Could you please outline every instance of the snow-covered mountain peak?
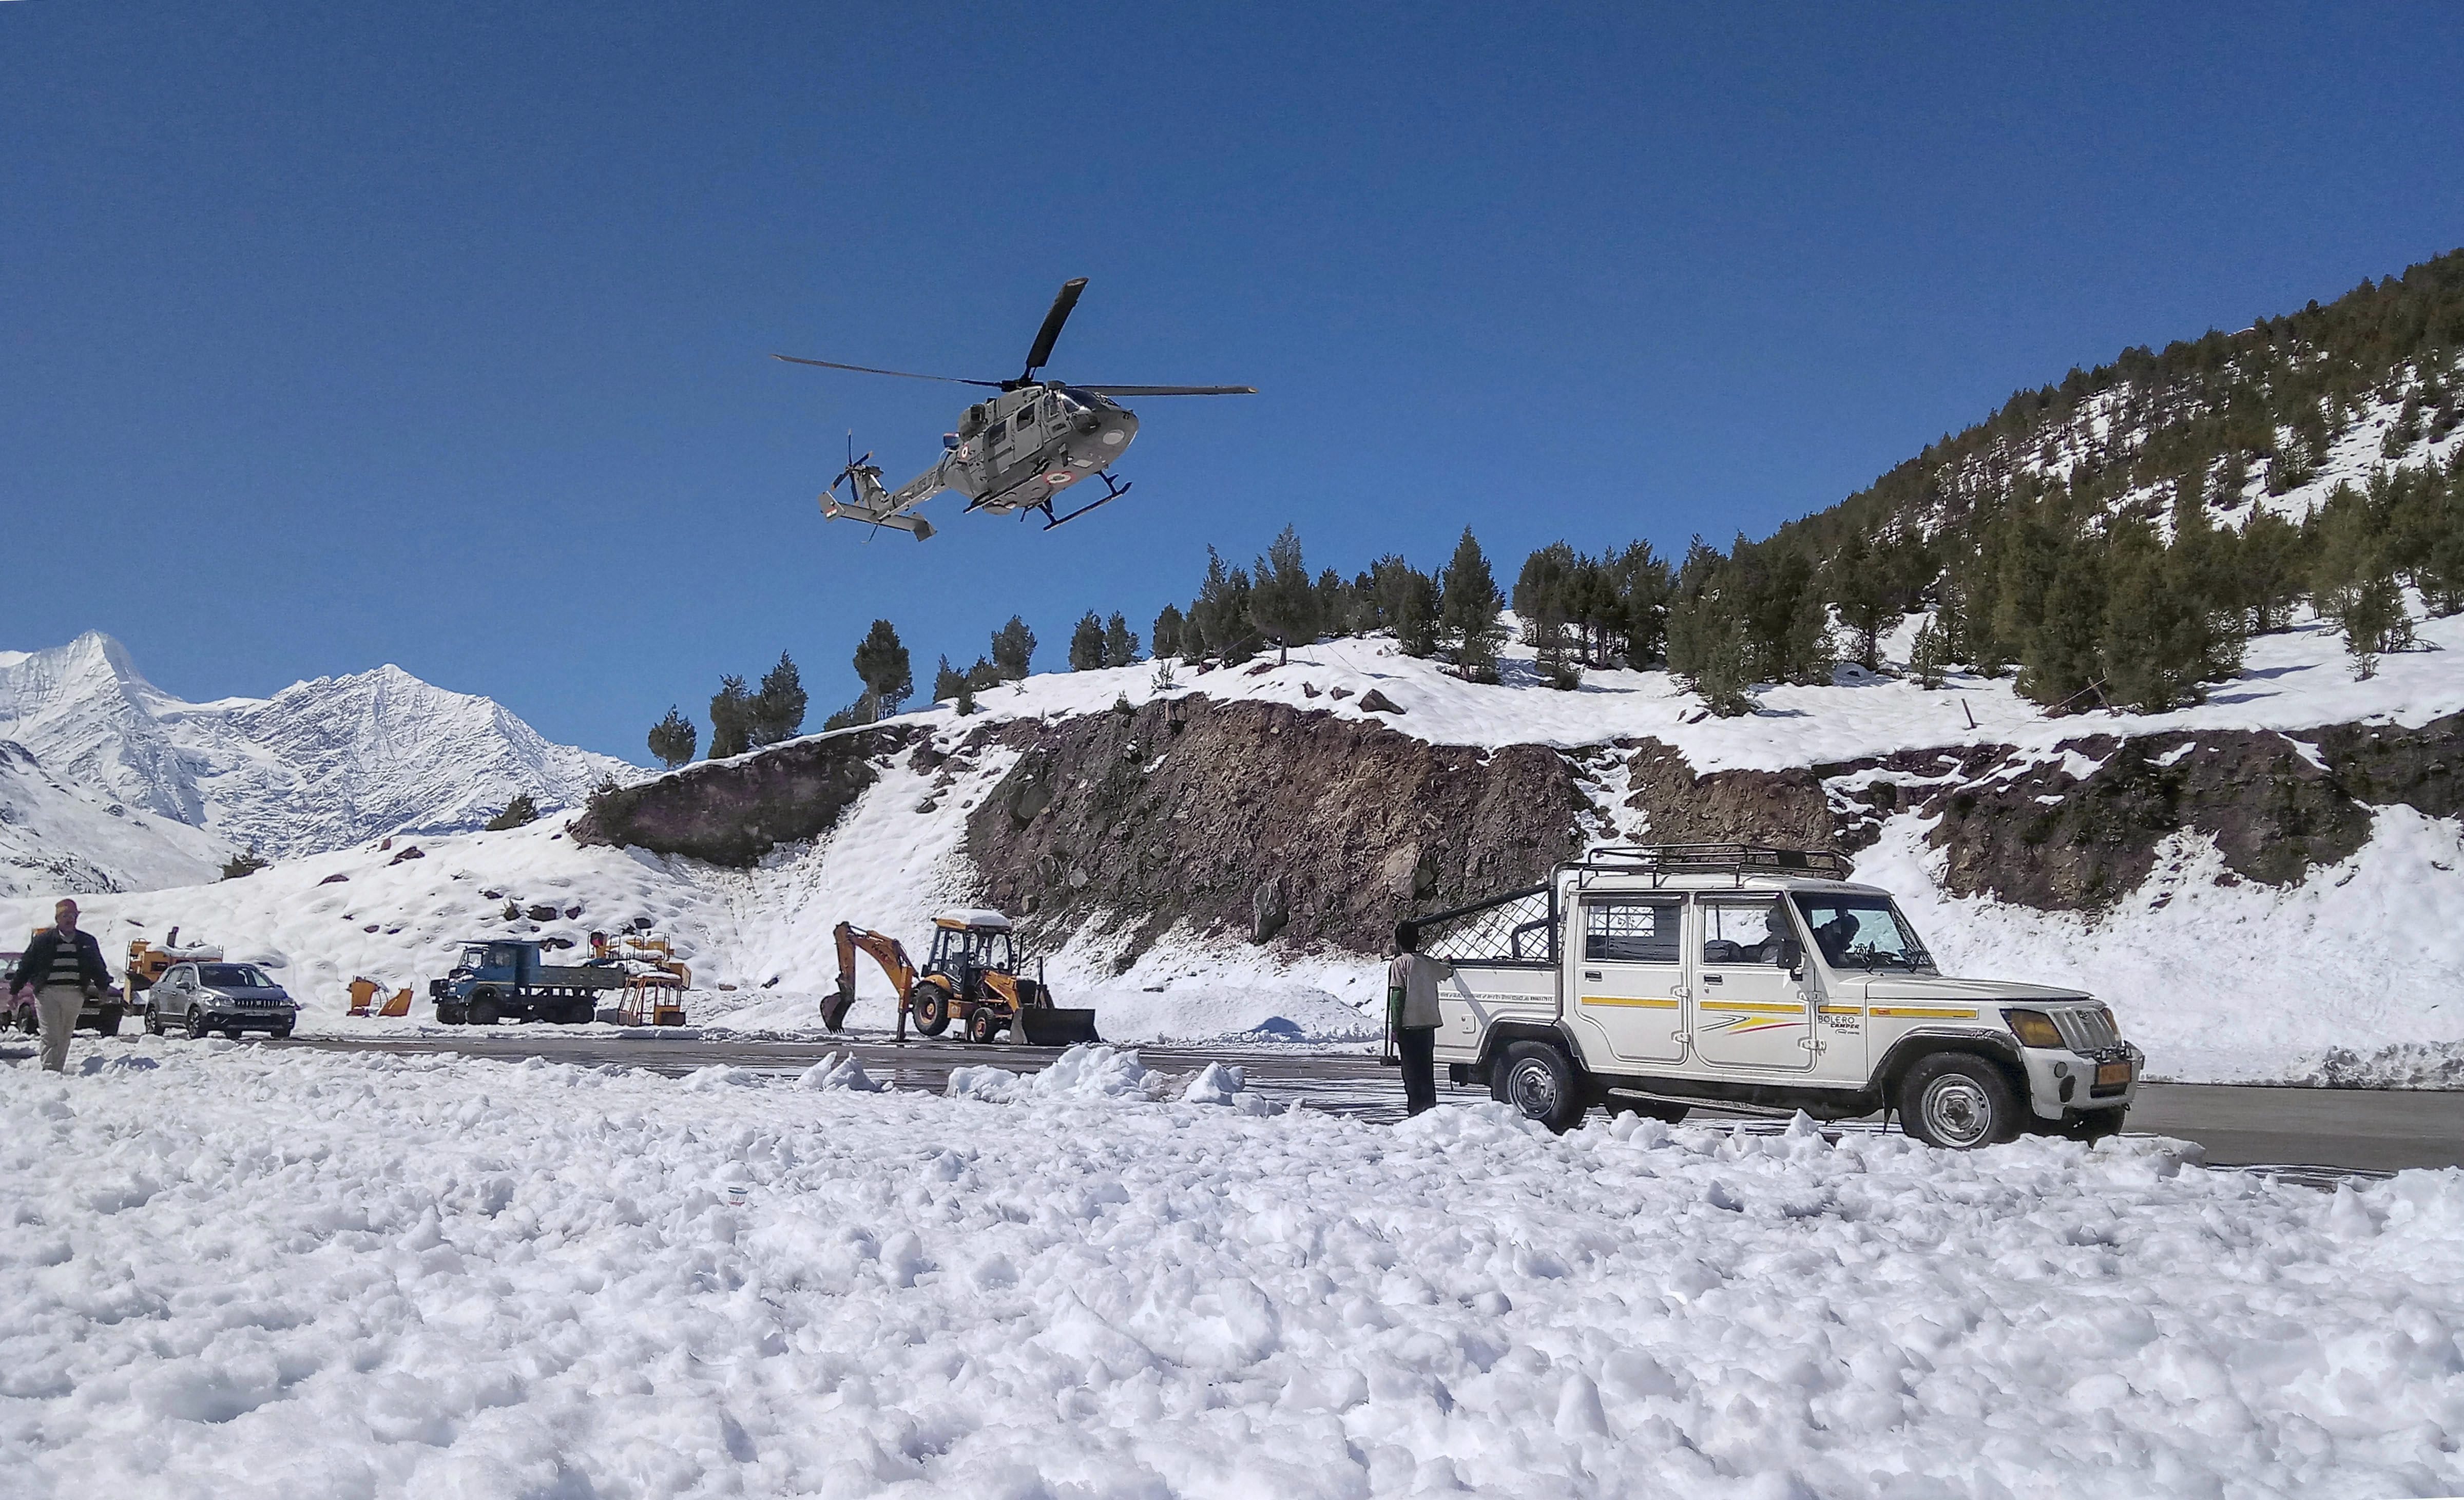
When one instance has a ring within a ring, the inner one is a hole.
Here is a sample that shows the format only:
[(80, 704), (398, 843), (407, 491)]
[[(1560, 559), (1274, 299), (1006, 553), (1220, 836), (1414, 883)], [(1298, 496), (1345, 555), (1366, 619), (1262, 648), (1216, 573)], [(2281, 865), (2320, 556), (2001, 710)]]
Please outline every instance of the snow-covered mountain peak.
[[(22, 744), (52, 781), (161, 819), (207, 831), (219, 846), (291, 857), (397, 832), (440, 832), (475, 827), (525, 792), (545, 811), (574, 805), (606, 776), (627, 780), (640, 773), (624, 761), (549, 741), (493, 699), (437, 687), (390, 663), (365, 672), (297, 682), (268, 697), (235, 696), (203, 703), (181, 700), (147, 682), (121, 642), (90, 631), (62, 647), (0, 654), (0, 738)], [(140, 861), (116, 867), (121, 883), (143, 881)]]

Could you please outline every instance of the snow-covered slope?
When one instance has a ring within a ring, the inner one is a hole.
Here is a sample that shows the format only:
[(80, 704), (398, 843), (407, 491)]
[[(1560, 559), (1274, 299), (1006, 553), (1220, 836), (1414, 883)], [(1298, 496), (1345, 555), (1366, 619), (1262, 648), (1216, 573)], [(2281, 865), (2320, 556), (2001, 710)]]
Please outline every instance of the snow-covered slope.
[(231, 851), (213, 834), (58, 782), (32, 754), (13, 742), (0, 739), (0, 893), (52, 898), (60, 893), (147, 889), (196, 884), (212, 879)]
[[(53, 780), (127, 808), (203, 830), (227, 849), (258, 848), (270, 856), (305, 854), (392, 832), (423, 833), (475, 827), (523, 791), (547, 810), (578, 805), (605, 776), (632, 779), (639, 771), (612, 758), (551, 743), (495, 701), (433, 687), (390, 665), (363, 673), (297, 683), (270, 697), (186, 703), (146, 682), (118, 641), (90, 632), (63, 647), (33, 652), (0, 652), (0, 737), (24, 746)], [(99, 852), (45, 839), (46, 858), (108, 863)]]
[[(874, 761), (877, 778), (825, 837), (781, 849), (749, 871), (572, 843), (556, 818), (519, 830), (417, 839), (418, 859), (363, 843), (219, 884), (92, 899), (88, 917), (113, 950), (179, 923), (187, 935), (284, 959), (310, 1030), (374, 1026), (341, 1019), (343, 983), (360, 973), (395, 987), (440, 974), (458, 938), (504, 933), (578, 941), (643, 919), (675, 940), (694, 971), (696, 1022), (759, 1029), (817, 1029), (814, 1000), (835, 978), (829, 928), (843, 918), (918, 940), (932, 912), (969, 894), (964, 822), (1014, 764), (1015, 752), (991, 743), (950, 761), (948, 785), (898, 757)], [(2052, 912), (1947, 893), (1925, 819), (1902, 811), (1858, 859), (1862, 875), (1898, 891), (1932, 944), (1961, 973), (2081, 984), (2109, 1000), (2165, 1077), (2292, 1079), (2317, 1075), (2329, 1052), (2401, 1048), (2464, 1051), (2464, 830), (2401, 806), (2381, 809), (2362, 849), (2288, 888), (2221, 878), (2214, 847), (2196, 833), (2173, 837), (2145, 886), (2097, 912)], [(2356, 683), (2331, 633), (2309, 628), (2255, 642), (2249, 672), (2204, 706), (2169, 716), (2048, 718), (1999, 682), (1959, 678), (1944, 693), (1845, 670), (1835, 687), (1771, 690), (1755, 717), (1713, 720), (1661, 673), (1598, 673), (1576, 694), (1533, 685), (1528, 655), (1509, 651), (1506, 686), (1463, 683), (1374, 639), (1321, 643), (1278, 668), (1189, 673), (1158, 691), (1154, 666), (1041, 676), (983, 695), (983, 714), (962, 721), (944, 706), (908, 717), (950, 753), (986, 721), (1094, 712), (1163, 692), (1262, 699), (1357, 716), (1359, 695), (1375, 687), (1405, 711), (1378, 717), (1402, 733), (1485, 745), (1537, 740), (1575, 748), (1645, 734), (1676, 746), (1699, 767), (1801, 765), (1909, 747), (1984, 741), (2042, 750), (2085, 734), (2210, 728), (2299, 730), (2365, 718), (2415, 724), (2464, 708), (2464, 675), (2450, 669), (2464, 623), (2429, 621), (2422, 636), (2440, 650), (2389, 658), (2377, 678)], [(1101, 933), (1088, 930), (1049, 958), (1056, 988), (1097, 1008), (1106, 1036), (1122, 1040), (1291, 1034), (1330, 1039), (1374, 1033), (1380, 977), (1375, 957), (1170, 936), (1120, 973)], [(888, 1024), (887, 985), (866, 966), (855, 1026)], [(1593, 831), (1601, 839), (1649, 836), (1613, 798)], [(0, 899), (0, 925), (39, 920), (45, 903)]]

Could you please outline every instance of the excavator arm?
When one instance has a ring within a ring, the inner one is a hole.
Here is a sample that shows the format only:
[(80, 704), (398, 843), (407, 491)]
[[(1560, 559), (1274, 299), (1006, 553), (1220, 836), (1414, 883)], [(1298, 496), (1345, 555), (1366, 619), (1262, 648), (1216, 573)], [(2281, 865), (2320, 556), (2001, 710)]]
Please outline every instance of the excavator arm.
[(890, 981), (896, 996), (900, 1027), (903, 1034), (909, 996), (917, 974), (903, 946), (896, 938), (843, 921), (833, 930), (839, 968), (836, 991), (822, 1002), (821, 1014), (828, 1030), (838, 1032), (855, 997), (856, 955), (860, 949), (879, 964)]

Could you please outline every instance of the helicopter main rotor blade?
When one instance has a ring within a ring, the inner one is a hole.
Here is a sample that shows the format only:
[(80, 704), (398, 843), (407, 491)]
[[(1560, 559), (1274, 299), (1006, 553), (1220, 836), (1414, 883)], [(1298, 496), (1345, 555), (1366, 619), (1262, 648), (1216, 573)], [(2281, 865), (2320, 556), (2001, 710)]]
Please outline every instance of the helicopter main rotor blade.
[(1057, 339), (1088, 282), (1084, 276), (1064, 282), (1029, 351), (1022, 382), (1031, 379), (1035, 371), (1048, 362)]
[(1107, 386), (1092, 385), (1074, 385), (1069, 387), (1106, 396), (1230, 395), (1257, 393), (1255, 387), (1242, 386)]
[(775, 354), (770, 357), (783, 362), (830, 368), (897, 377), (998, 388), (1002, 388), (1002, 383), (998, 382), (906, 372)]

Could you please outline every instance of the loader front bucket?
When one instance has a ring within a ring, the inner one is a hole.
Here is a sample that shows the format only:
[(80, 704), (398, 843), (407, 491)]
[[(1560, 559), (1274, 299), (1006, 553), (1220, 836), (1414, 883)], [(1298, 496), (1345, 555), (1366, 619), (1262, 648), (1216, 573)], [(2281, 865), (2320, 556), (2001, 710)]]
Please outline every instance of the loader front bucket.
[(1095, 1011), (1089, 1009), (1028, 1006), (1017, 1011), (1017, 1039), (1028, 1045), (1042, 1047), (1062, 1047), (1101, 1041), (1095, 1026)]

